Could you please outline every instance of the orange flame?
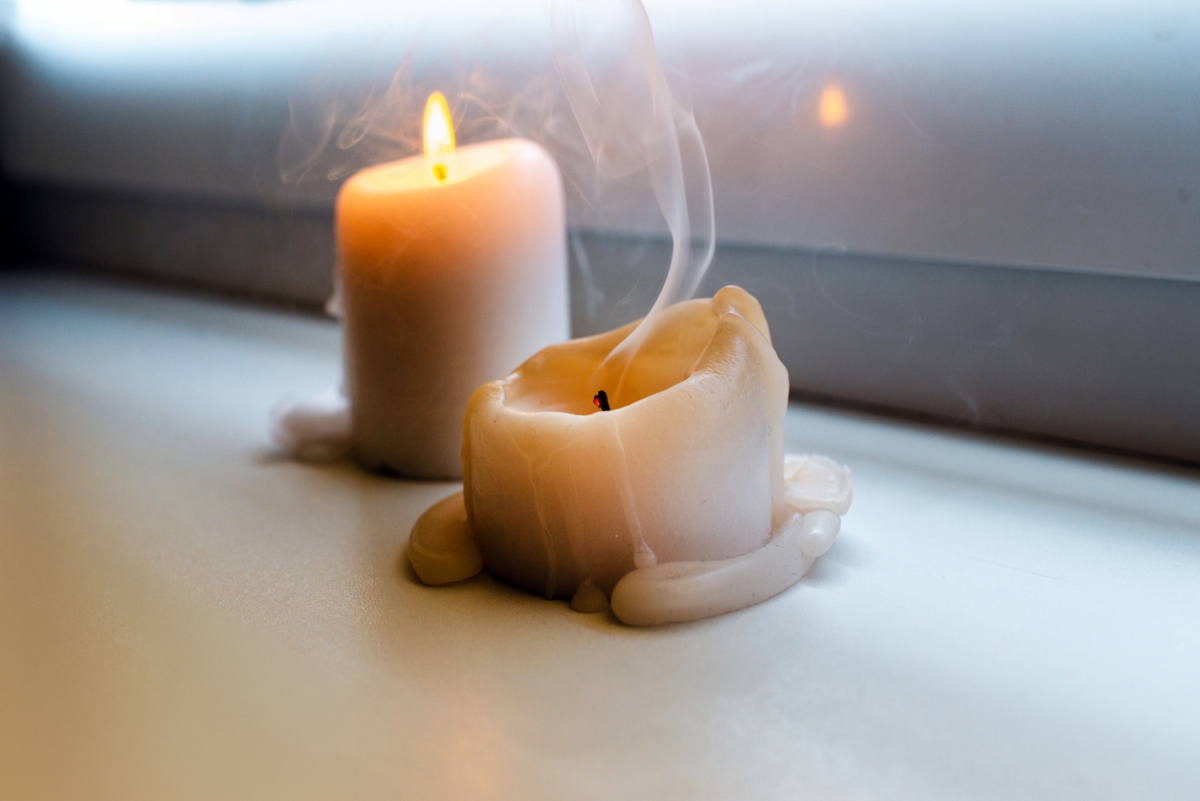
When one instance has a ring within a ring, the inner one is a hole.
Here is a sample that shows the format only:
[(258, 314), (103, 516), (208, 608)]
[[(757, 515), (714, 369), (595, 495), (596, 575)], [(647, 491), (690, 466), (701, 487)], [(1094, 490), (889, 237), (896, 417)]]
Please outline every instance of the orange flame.
[(455, 140), (452, 120), (446, 99), (440, 92), (434, 92), (429, 97), (426, 104), (424, 116), (423, 143), (426, 161), (435, 180), (439, 183), (444, 183), (448, 180), (455, 152)]

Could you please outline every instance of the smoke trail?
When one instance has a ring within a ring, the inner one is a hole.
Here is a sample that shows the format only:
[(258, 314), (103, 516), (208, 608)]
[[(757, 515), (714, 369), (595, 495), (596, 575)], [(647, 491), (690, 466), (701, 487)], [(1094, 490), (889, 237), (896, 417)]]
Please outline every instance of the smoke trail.
[(664, 286), (644, 321), (609, 357), (596, 373), (617, 377), (611, 394), (619, 400), (626, 367), (658, 322), (660, 309), (693, 296), (712, 259), (715, 242), (714, 217), (711, 181), (706, 153), (693, 113), (672, 94), (658, 58), (649, 19), (640, 0), (553, 0), (552, 13), (555, 60), (564, 91), (601, 180), (619, 180), (644, 168), (648, 170), (654, 195), (673, 238), (672, 259)]

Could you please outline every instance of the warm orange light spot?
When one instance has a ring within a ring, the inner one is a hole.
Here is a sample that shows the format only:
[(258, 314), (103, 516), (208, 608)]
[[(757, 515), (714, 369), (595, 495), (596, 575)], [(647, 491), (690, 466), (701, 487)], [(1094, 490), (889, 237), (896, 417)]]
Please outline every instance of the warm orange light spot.
[(441, 184), (448, 180), (454, 157), (455, 145), (453, 126), (447, 102), (444, 96), (439, 92), (434, 92), (428, 98), (424, 115), (423, 142), (425, 158), (434, 179)]
[(818, 118), (821, 125), (827, 127), (837, 127), (844, 123), (848, 114), (848, 107), (846, 98), (841, 88), (835, 85), (828, 85), (823, 90), (820, 96), (818, 106)]

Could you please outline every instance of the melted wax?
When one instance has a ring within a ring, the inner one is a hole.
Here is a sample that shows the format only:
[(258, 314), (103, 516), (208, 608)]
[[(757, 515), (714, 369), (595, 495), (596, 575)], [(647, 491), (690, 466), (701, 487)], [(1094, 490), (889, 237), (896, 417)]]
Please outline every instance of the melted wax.
[(736, 610), (770, 598), (795, 583), (832, 544), (852, 495), (849, 470), (821, 456), (783, 456), (782, 436), (788, 389), (787, 373), (770, 344), (768, 327), (756, 299), (737, 287), (726, 287), (710, 300), (685, 301), (662, 310), (662, 319), (621, 370), (620, 392), (612, 394), (610, 412), (593, 405), (599, 384), (613, 385), (614, 376), (604, 373), (609, 354), (634, 330), (634, 324), (605, 334), (552, 346), (535, 355), (510, 376), (477, 389), (468, 408), (464, 439), (464, 492), (443, 500), (418, 521), (410, 540), (409, 557), (419, 577), (429, 585), (461, 580), (485, 567), (498, 578), (549, 597), (570, 598), (578, 611), (600, 611), (610, 597), (615, 615), (629, 624), (646, 625), (697, 619)]

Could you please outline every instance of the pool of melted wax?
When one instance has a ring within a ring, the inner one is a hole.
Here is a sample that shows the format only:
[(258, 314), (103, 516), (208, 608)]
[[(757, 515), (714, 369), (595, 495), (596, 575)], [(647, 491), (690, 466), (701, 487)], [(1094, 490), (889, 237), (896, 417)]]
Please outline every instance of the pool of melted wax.
[[(741, 609), (771, 598), (795, 584), (832, 545), (840, 528), (840, 515), (847, 511), (853, 496), (850, 470), (821, 455), (789, 456), (783, 462), (789, 514), (763, 547), (729, 559), (684, 561), (657, 563), (652, 554), (635, 554), (635, 568), (622, 577), (612, 592), (611, 606), (616, 617), (630, 625), (654, 625), (705, 618)], [(409, 558), (420, 579), (428, 585), (450, 583), (472, 577), (482, 569), (483, 562), (468, 522), (461, 492), (435, 503), (417, 522), (410, 537)], [(611, 599), (589, 578), (581, 582), (571, 599), (571, 608), (580, 613), (598, 613), (609, 609)]]

